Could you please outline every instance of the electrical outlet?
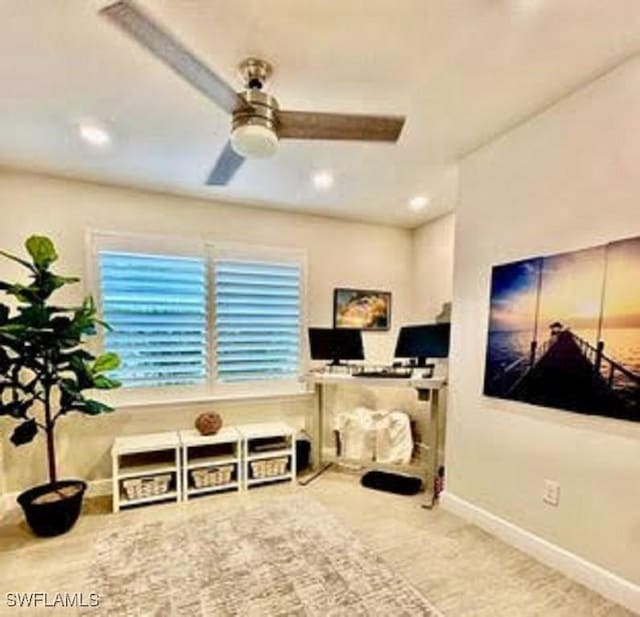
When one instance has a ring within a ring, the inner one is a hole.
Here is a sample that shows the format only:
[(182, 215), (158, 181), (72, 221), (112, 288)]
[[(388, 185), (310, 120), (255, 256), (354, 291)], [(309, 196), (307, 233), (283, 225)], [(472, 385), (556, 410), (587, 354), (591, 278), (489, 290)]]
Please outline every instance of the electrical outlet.
[(554, 506), (559, 506), (560, 486), (558, 482), (550, 480), (545, 480), (544, 487), (543, 501), (548, 504)]

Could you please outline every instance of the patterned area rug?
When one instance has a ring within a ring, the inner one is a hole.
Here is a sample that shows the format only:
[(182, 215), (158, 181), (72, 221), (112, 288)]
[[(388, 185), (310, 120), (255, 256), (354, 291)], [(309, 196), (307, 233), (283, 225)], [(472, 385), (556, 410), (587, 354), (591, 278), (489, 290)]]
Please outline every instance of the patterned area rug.
[(105, 533), (96, 540), (96, 555), (90, 568), (87, 588), (100, 594), (101, 607), (87, 611), (86, 616), (220, 617), (224, 616), (261, 617), (281, 616), (348, 617), (371, 616), (389, 617), (414, 616), (441, 617), (441, 613), (340, 524), (323, 506), (305, 496), (294, 495), (244, 506), (225, 508), (218, 512), (189, 516), (180, 521), (144, 523)]

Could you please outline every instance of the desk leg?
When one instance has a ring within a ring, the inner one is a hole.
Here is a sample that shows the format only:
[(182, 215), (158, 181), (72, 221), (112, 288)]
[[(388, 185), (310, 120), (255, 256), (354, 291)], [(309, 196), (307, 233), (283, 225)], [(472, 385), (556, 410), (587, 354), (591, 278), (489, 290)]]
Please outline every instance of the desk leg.
[(439, 424), (440, 416), (440, 394), (438, 389), (431, 390), (430, 403), (430, 416), (428, 446), (429, 446), (428, 457), (428, 467), (429, 471), (425, 488), (425, 501), (422, 506), (423, 508), (432, 509), (438, 499), (434, 489), (438, 471)]
[(314, 419), (314, 439), (312, 449), (313, 447), (313, 467), (316, 471), (321, 468), (323, 461), (323, 438), (324, 416), (324, 386), (321, 384), (317, 384), (316, 388), (317, 402), (317, 412)]
[(332, 463), (324, 464), (323, 459), (324, 414), (324, 386), (321, 384), (316, 384), (317, 410), (313, 423), (312, 436), (312, 458), (314, 473), (308, 478), (299, 481), (299, 485), (306, 486), (321, 475), (332, 466)]

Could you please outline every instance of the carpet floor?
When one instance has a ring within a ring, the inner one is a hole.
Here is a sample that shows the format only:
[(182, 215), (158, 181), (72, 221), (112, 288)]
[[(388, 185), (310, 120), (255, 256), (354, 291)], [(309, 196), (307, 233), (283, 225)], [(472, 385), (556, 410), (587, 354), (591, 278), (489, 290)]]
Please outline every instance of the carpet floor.
[[(356, 552), (363, 561), (361, 568), (382, 563), (402, 590), (415, 590), (446, 617), (631, 617), (631, 613), (491, 536), (480, 529), (439, 508), (429, 511), (420, 508), (424, 496), (403, 497), (366, 489), (359, 485), (359, 475), (330, 472), (303, 489), (289, 484), (257, 489), (240, 494), (217, 495), (184, 503), (141, 508), (112, 515), (108, 498), (88, 500), (86, 511), (72, 532), (64, 536), (45, 540), (33, 538), (16, 511), (0, 523), (0, 617), (75, 617), (81, 612), (71, 609), (16, 609), (6, 607), (5, 594), (12, 592), (99, 592), (103, 583), (98, 578), (101, 569), (117, 573), (122, 564), (110, 563), (104, 539), (120, 537), (151, 525), (160, 530), (181, 529), (193, 518), (201, 520), (196, 534), (171, 551), (162, 551), (152, 565), (154, 571), (172, 570), (190, 558), (186, 546), (217, 540), (211, 530), (223, 520), (231, 521), (231, 514), (263, 508), (283, 497), (302, 496), (311, 502), (308, 508), (330, 514), (332, 528), (361, 544)], [(151, 585), (151, 579), (138, 581), (128, 588), (129, 579), (123, 576), (120, 589), (101, 598), (101, 605), (122, 596), (125, 588), (137, 593), (139, 586)], [(261, 518), (265, 530), (259, 545), (269, 542), (269, 529), (275, 527), (273, 519)], [(118, 549), (125, 566), (128, 560), (136, 560), (135, 546), (126, 554)], [(321, 532), (305, 525), (300, 533), (306, 538)], [(155, 613), (136, 611), (135, 603), (128, 605), (137, 617), (148, 617)], [(242, 565), (252, 561), (238, 548), (234, 548)], [(299, 546), (298, 541), (283, 539), (287, 547)], [(368, 597), (363, 590), (360, 596), (365, 603)], [(160, 580), (160, 586), (176, 584)], [(335, 557), (343, 554), (338, 546)]]
[(396, 574), (317, 501), (299, 494), (279, 497), (260, 504), (245, 504), (215, 512), (196, 514), (185, 519), (141, 523), (101, 534), (95, 545), (95, 555), (86, 585), (102, 598), (100, 607), (81, 614), (87, 617), (132, 617), (140, 615), (199, 617), (273, 616), (328, 617), (392, 616), (441, 617), (440, 613), (404, 579)]

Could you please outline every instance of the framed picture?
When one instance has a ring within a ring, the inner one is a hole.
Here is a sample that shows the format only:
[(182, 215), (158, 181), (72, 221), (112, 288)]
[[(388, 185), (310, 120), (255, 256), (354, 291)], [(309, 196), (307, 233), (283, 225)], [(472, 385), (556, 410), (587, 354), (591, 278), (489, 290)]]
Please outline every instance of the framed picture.
[(391, 322), (391, 293), (377, 290), (362, 290), (338, 288), (334, 290), (334, 328), (342, 328), (381, 331), (389, 330)]
[(640, 421), (640, 285), (638, 275), (640, 268), (640, 237), (571, 252), (531, 258), (494, 266), (492, 273), (484, 387), (484, 395), (580, 413)]

